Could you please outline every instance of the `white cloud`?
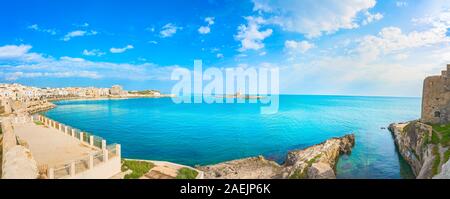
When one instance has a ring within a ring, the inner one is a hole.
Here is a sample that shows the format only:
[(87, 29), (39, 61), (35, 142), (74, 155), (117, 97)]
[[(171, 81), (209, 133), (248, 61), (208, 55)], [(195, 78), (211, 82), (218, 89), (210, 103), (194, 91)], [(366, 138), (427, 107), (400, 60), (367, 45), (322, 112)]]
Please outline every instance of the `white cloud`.
[(106, 53), (103, 52), (98, 49), (89, 50), (85, 49), (83, 52), (83, 55), (88, 56), (102, 56), (106, 54)]
[(171, 23), (167, 23), (169, 24), (164, 25), (161, 30), (160, 32), (160, 36), (163, 38), (165, 38), (173, 36), (175, 33), (176, 35), (177, 30), (183, 29), (179, 27), (178, 27), (175, 25)]
[(210, 27), (215, 23), (215, 18), (213, 17), (206, 17), (204, 21), (208, 24), (205, 26), (203, 26), (199, 27), (198, 32), (201, 34), (206, 34), (210, 33), (211, 29)]
[(315, 47), (315, 45), (307, 41), (300, 41), (289, 40), (285, 41), (285, 49), (289, 52), (293, 54), (301, 53), (305, 53), (309, 50)]
[(206, 26), (201, 26), (198, 30), (199, 33), (202, 34), (206, 34), (210, 33), (210, 27)]
[(238, 32), (236, 36), (235, 34), (235, 39), (241, 42), (241, 48), (238, 50), (242, 52), (248, 50), (259, 50), (265, 47), (263, 40), (270, 36), (272, 36), (271, 35), (273, 31), (272, 29), (268, 29), (261, 31), (260, 30), (260, 25), (265, 23), (265, 20), (261, 17), (256, 17), (248, 16), (250, 17), (246, 17), (247, 23), (247, 25), (241, 24), (238, 28)]
[(147, 43), (154, 44), (156, 44), (154, 45), (158, 44), (158, 42), (153, 40), (151, 41), (150, 41)]
[(367, 25), (373, 22), (381, 20), (384, 16), (380, 13), (377, 13), (373, 14), (367, 11), (368, 12), (365, 12), (366, 19), (364, 21), (363, 19), (362, 25)]
[(4, 59), (17, 58), (25, 55), (32, 47), (33, 46), (27, 45), (22, 45), (18, 46), (14, 45), (8, 45), (0, 47), (0, 59)]
[(131, 45), (127, 45), (126, 47), (120, 48), (111, 48), (110, 51), (112, 53), (122, 53), (126, 51), (135, 48)]
[(434, 16), (414, 20), (422, 25), (415, 30), (404, 31), (398, 27), (385, 27), (376, 34), (359, 37), (352, 37), (351, 41), (334, 48), (321, 49), (316, 53), (311, 53), (299, 62), (288, 62), (287, 66), (280, 72), (280, 85), (285, 85), (282, 91), (302, 93), (319, 94), (376, 95), (411, 96), (420, 96), (423, 80), (426, 76), (439, 74), (450, 61), (450, 38), (447, 31), (450, 25), (444, 12)]
[(0, 70), (0, 80), (2, 79), (10, 81), (14, 81), (19, 79), (48, 77), (49, 78), (82, 78), (99, 79), (106, 78), (123, 79), (136, 81), (147, 80), (170, 80), (170, 75), (173, 70), (180, 67), (176, 65), (172, 66), (160, 66), (150, 63), (135, 64), (103, 62), (95, 62), (80, 58), (64, 56), (59, 58), (55, 58), (48, 56), (35, 59), (33, 63), (23, 58), (31, 57), (41, 54), (30, 52), (31, 46), (25, 45), (14, 46), (13, 44), (7, 46), (0, 46), (0, 66), (3, 70)]
[(255, 11), (272, 15), (267, 19), (268, 23), (280, 25), (284, 30), (301, 33), (309, 38), (318, 37), (325, 33), (330, 34), (342, 29), (353, 29), (359, 27), (357, 19), (359, 14), (364, 13), (376, 5), (376, 0), (349, 0), (345, 1), (327, 0), (318, 1), (316, 0), (286, 0), (282, 1), (272, 0), (253, 0)]
[(220, 58), (224, 58), (224, 55), (221, 53), (219, 53), (215, 55), (217, 56), (215, 57)]
[[(18, 79), (25, 78), (39, 78), (43, 77), (50, 78), (65, 78), (76, 77), (83, 78), (98, 79), (101, 77), (98, 73), (90, 71), (78, 71), (74, 72), (68, 71), (66, 72), (30, 72), (26, 73), (22, 72), (16, 72), (4, 74), (5, 80), (10, 81), (14, 81)], [(0, 75), (2, 75), (1, 72)]]
[(38, 24), (35, 24), (31, 25), (27, 27), (28, 29), (36, 31), (41, 32), (47, 33), (51, 35), (55, 35), (57, 34), (55, 29), (49, 29), (41, 28)]
[(44, 59), (41, 54), (33, 53), (29, 52), (32, 47), (33, 46), (27, 45), (23, 45), (23, 44), (18, 46), (16, 45), (9, 45), (1, 46), (0, 49), (0, 61), (4, 61), (19, 60), (25, 62), (31, 62), (40, 61)]
[(79, 30), (75, 30), (77, 31), (73, 31), (66, 34), (63, 39), (65, 41), (69, 41), (71, 38), (76, 37), (80, 37), (86, 35), (87, 32), (85, 31)]
[(214, 20), (216, 19), (213, 17), (206, 17), (205, 20), (205, 22), (209, 23), (207, 24), (211, 26), (212, 25), (216, 22)]
[(447, 28), (439, 27), (434, 27), (430, 29), (422, 31), (413, 31), (409, 33), (403, 33), (401, 29), (397, 27), (385, 27), (375, 36), (372, 35), (366, 36), (360, 41), (356, 49), (357, 52), (368, 60), (373, 60), (377, 59), (380, 55), (394, 53), (404, 50), (435, 45), (437, 44), (450, 42), (450, 38), (446, 36)]
[(81, 30), (77, 30), (70, 32), (65, 35), (62, 40), (64, 41), (68, 41), (72, 39), (73, 38), (77, 37), (88, 36), (97, 35), (98, 33), (98, 32), (93, 30), (89, 31)]

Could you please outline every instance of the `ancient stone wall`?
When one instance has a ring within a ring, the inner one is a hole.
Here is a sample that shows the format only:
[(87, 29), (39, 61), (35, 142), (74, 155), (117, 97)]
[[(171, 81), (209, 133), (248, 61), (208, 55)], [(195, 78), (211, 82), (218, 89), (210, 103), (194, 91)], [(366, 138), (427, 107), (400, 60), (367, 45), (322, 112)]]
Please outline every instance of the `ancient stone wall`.
[(1, 126), (3, 135), (2, 158), (2, 168), (1, 179), (36, 179), (38, 176), (38, 171), (37, 164), (32, 155), (29, 149), (23, 146), (17, 144), (16, 137), (14, 133), (10, 118), (2, 118), (2, 122)]
[(447, 67), (447, 71), (442, 71), (441, 76), (432, 76), (428, 77), (424, 80), (422, 102), (422, 108), (421, 121), (425, 123), (430, 123), (434, 124), (441, 123), (450, 123), (450, 74), (448, 71), (450, 71), (450, 63)]

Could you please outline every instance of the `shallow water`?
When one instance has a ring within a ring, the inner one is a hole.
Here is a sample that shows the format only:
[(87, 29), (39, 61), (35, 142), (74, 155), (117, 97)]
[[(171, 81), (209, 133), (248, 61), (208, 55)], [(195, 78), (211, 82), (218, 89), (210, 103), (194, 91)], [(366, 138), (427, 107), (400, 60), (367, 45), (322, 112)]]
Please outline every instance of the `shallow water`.
[(204, 165), (262, 154), (269, 159), (282, 163), (288, 150), (303, 148), (323, 141), (332, 137), (341, 136), (352, 132), (356, 134), (356, 144), (351, 155), (341, 157), (337, 166), (337, 178), (412, 178), (411, 170), (397, 152), (391, 135), (387, 129), (381, 129), (391, 123), (416, 119), (420, 117), (420, 98), (369, 97), (339, 96), (315, 96), (281, 95), (279, 113), (268, 115), (260, 113), (261, 104), (174, 104), (170, 98), (153, 99), (149, 98), (120, 100), (78, 101), (57, 101), (58, 107), (45, 113), (48, 116), (61, 122), (105, 138), (110, 143), (116, 142), (122, 144), (122, 154), (126, 157), (133, 158), (163, 160), (190, 165)]

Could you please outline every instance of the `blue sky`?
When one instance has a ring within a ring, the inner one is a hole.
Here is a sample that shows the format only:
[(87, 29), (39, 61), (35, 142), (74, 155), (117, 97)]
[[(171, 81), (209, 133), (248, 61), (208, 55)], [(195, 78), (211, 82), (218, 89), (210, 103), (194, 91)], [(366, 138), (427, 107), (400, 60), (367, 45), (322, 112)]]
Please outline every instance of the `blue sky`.
[(301, 94), (378, 95), (407, 96), (420, 96), (423, 77), (440, 72), (450, 61), (450, 41), (449, 37), (450, 19), (450, 2), (443, 0), (394, 0), (390, 1), (362, 0), (337, 1), (333, 0), (288, 0), (284, 1), (264, 0), (204, 0), (134, 1), (104, 0), (88, 1), (16, 0), (12, 1), (2, 0), (0, 5), (0, 82), (11, 83), (15, 82), (39, 87), (90, 86), (108, 87), (114, 84), (122, 84), (127, 89), (159, 89), (168, 93), (175, 82), (170, 80), (170, 72), (177, 67), (192, 68), (194, 59), (202, 59), (205, 67), (280, 67), (280, 93)]

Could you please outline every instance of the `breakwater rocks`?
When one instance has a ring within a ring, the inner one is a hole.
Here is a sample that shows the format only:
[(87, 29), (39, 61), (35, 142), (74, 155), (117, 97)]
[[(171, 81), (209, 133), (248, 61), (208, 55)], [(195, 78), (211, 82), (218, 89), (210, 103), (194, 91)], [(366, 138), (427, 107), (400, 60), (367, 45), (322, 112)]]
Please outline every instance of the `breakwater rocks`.
[(337, 138), (332, 138), (324, 142), (304, 149), (299, 150), (289, 151), (284, 164), (280, 165), (273, 161), (268, 160), (261, 156), (242, 159), (234, 160), (213, 165), (196, 167), (200, 170), (204, 172), (205, 179), (332, 179), (336, 178), (335, 170), (336, 164), (341, 154), (346, 154), (350, 153), (355, 143), (355, 137), (352, 133), (345, 136)]
[(449, 148), (444, 146), (439, 142), (439, 133), (434, 131), (432, 126), (423, 123), (419, 121), (412, 121), (405, 123), (395, 123), (390, 125), (389, 127), (399, 151), (402, 156), (408, 163), (411, 167), (417, 179), (446, 178), (450, 178), (450, 164), (446, 158), (446, 154)]

